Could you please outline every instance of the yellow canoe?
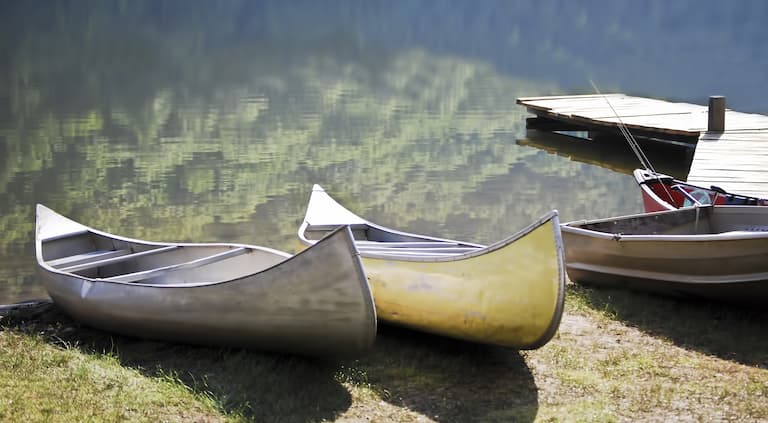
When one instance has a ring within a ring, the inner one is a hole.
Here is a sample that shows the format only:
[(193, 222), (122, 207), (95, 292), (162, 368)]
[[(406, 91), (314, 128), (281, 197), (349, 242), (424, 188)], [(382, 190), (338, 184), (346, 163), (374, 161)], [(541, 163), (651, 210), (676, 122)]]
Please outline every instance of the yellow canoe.
[(330, 231), (341, 225), (350, 225), (373, 293), (378, 317), (382, 321), (427, 332), (474, 342), (490, 344), (519, 349), (535, 349), (547, 343), (557, 331), (563, 311), (565, 279), (564, 253), (557, 211), (553, 210), (512, 236), (488, 246), (396, 231), (370, 222), (356, 215), (339, 204), (318, 185), (314, 185), (304, 220), (297, 235), (305, 245), (312, 245)]

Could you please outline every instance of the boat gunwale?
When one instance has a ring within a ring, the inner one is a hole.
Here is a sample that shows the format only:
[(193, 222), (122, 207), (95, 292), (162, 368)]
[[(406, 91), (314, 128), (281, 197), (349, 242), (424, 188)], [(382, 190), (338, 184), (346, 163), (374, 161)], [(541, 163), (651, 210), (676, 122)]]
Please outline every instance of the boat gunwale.
[[(37, 204), (38, 216), (36, 227), (36, 256), (39, 267), (48, 272), (59, 275), (93, 283), (115, 284), (135, 287), (164, 289), (171, 288), (202, 288), (231, 283), (258, 276), (286, 263), (305, 253), (310, 249), (305, 249), (293, 255), (285, 252), (267, 247), (237, 243), (195, 243), (185, 242), (181, 243), (146, 241), (140, 239), (125, 237), (98, 230), (76, 222), (64, 216), (41, 204)], [(283, 257), (281, 261), (255, 272), (227, 280), (212, 282), (161, 284), (157, 284), (138, 282), (127, 282), (105, 278), (94, 278), (60, 270), (49, 265), (42, 257), (42, 242), (50, 240), (61, 239), (66, 236), (57, 236), (48, 238), (44, 240), (39, 237), (41, 227), (40, 222), (40, 210), (58, 219), (73, 222), (86, 228), (77, 235), (88, 233), (120, 241), (158, 247), (170, 246), (189, 247), (225, 247), (244, 248), (251, 251), (257, 250)], [(344, 225), (327, 234), (317, 242), (328, 240), (339, 233), (346, 230), (345, 242), (351, 254), (360, 256), (352, 241), (352, 234), (348, 226)], [(370, 288), (366, 282), (365, 287), (370, 293)], [(363, 272), (363, 280), (367, 280)], [(362, 266), (358, 267), (362, 271)]]
[[(571, 221), (561, 224), (561, 230), (565, 232), (601, 239), (610, 239), (618, 241), (635, 241), (642, 242), (661, 241), (684, 242), (721, 241), (750, 240), (754, 239), (758, 240), (768, 238), (768, 231), (727, 231), (715, 233), (683, 235), (669, 234), (646, 234), (636, 235), (617, 232), (607, 232), (583, 228), (579, 226), (611, 222), (635, 218), (649, 218), (657, 215), (676, 214), (689, 212), (693, 209), (706, 210), (713, 214), (742, 210), (762, 210), (765, 206), (735, 205), (702, 205), (670, 210), (634, 214), (600, 219)], [(764, 212), (768, 214), (768, 208)]]
[[(537, 349), (548, 343), (554, 336), (557, 332), (561, 323), (565, 307), (566, 281), (567, 264), (565, 260), (565, 248), (557, 210), (553, 210), (548, 214), (554, 214), (547, 220), (552, 220), (553, 224), (552, 227), (557, 260), (558, 276), (557, 293), (557, 297), (555, 301), (555, 308), (549, 325), (540, 338), (520, 348), (523, 349)], [(543, 225), (546, 221), (539, 225)]]

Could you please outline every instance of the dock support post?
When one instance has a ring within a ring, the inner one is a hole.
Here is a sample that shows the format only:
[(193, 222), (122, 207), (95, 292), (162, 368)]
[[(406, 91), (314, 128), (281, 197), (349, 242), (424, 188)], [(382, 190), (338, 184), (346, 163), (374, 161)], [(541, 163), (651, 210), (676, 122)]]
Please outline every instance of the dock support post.
[(709, 96), (708, 115), (708, 131), (719, 132), (723, 132), (725, 128), (725, 96)]

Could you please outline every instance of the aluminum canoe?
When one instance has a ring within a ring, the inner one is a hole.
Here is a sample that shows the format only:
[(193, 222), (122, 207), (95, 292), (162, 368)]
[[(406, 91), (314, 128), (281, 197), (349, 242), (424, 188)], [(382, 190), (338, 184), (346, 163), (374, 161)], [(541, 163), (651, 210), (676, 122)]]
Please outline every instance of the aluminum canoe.
[(348, 356), (363, 352), (372, 345), (376, 333), (377, 321), (370, 289), (348, 227), (340, 228), (321, 240), (313, 247), (295, 255), (263, 247), (239, 244), (209, 243), (204, 244), (151, 242), (116, 236), (90, 228), (60, 215), (43, 205), (37, 205), (36, 254), (40, 278), (54, 302), (67, 313), (84, 324), (105, 330), (137, 337), (195, 344), (242, 347), (303, 355)]
[(768, 207), (756, 206), (701, 206), (666, 211), (567, 223), (562, 228), (566, 251), (567, 274), (573, 282), (602, 287), (648, 291), (662, 294), (745, 304), (764, 304), (768, 299)]
[(305, 245), (312, 245), (328, 232), (342, 225), (350, 225), (372, 288), (379, 319), (388, 323), (458, 339), (519, 349), (534, 349), (546, 344), (558, 330), (563, 310), (565, 279), (563, 248), (557, 212), (553, 210), (517, 233), (489, 246), (403, 232), (378, 225), (359, 217), (334, 200), (318, 185), (314, 185), (303, 222), (298, 231), (299, 238)]

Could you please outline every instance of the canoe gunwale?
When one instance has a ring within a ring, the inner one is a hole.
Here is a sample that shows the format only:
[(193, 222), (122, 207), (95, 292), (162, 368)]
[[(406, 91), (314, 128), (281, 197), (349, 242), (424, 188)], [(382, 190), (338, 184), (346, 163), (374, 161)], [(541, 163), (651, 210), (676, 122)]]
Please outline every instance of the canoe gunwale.
[[(177, 288), (193, 288), (220, 285), (251, 277), (256, 277), (286, 263), (302, 254), (306, 254), (307, 248), (294, 255), (267, 247), (235, 243), (173, 243), (149, 241), (120, 236), (88, 227), (83, 225), (86, 229), (78, 234), (92, 233), (97, 235), (125, 242), (161, 248), (166, 247), (222, 247), (243, 248), (248, 251), (258, 250), (280, 256), (285, 259), (259, 271), (224, 281), (181, 284), (156, 284), (137, 282), (126, 282), (118, 280), (110, 280), (110, 278), (93, 278), (62, 270), (51, 266), (42, 257), (42, 242), (65, 238), (74, 234), (66, 234), (59, 236), (42, 239), (37, 235), (36, 240), (36, 254), (38, 266), (48, 272), (68, 277), (72, 277), (93, 283), (115, 284), (139, 287), (164, 289)], [(340, 232), (346, 231), (348, 235), (348, 244), (353, 255), (359, 255), (351, 240), (352, 234), (347, 226), (342, 226), (329, 233), (317, 242), (328, 240)], [(42, 205), (38, 204), (38, 217), (42, 208), (47, 210), (43, 213), (51, 213), (59, 218), (71, 220)], [(181, 267), (195, 261), (179, 263)], [(39, 234), (40, 228), (35, 231)], [(370, 292), (370, 287), (365, 286)]]
[(548, 343), (558, 331), (561, 322), (565, 304), (566, 276), (567, 272), (565, 258), (565, 249), (557, 210), (553, 210), (540, 218), (540, 224), (531, 229), (531, 231), (537, 227), (542, 225), (551, 220), (553, 224), (552, 226), (555, 246), (557, 257), (558, 277), (557, 296), (552, 318), (548, 327), (539, 339), (520, 349), (537, 349)]
[[(501, 240), (487, 246), (481, 247), (473, 251), (445, 257), (429, 257), (409, 256), (393, 254), (381, 254), (365, 252), (361, 252), (362, 257), (366, 257), (388, 259), (396, 258), (403, 261), (447, 262), (465, 260), (484, 255), (501, 249), (524, 237), (539, 227), (545, 224), (551, 220), (557, 220), (558, 213), (555, 209), (547, 213), (517, 232)], [(380, 229), (390, 229), (375, 225)], [(450, 241), (454, 243), (459, 241)]]
[[(555, 225), (560, 225), (557, 221), (558, 217), (558, 211), (552, 210), (542, 216), (524, 228), (502, 240), (486, 246), (475, 244), (471, 245), (478, 247), (473, 251), (443, 256), (426, 256), (397, 254), (396, 252), (386, 253), (367, 252), (358, 250), (359, 254), (363, 257), (418, 262), (447, 262), (465, 260), (484, 255), (503, 248), (524, 237), (539, 227), (545, 224), (551, 220), (555, 220)], [(401, 235), (417, 236), (427, 239), (443, 241), (447, 243), (457, 243), (460, 245), (468, 245), (468, 243), (444, 239), (434, 238), (392, 230), (382, 226), (370, 223), (369, 227)], [(305, 220), (300, 226), (298, 233), (301, 241), (307, 245), (313, 245), (318, 241), (307, 239), (305, 232), (314, 228)], [(397, 248), (405, 253), (409, 250), (406, 248)]]

